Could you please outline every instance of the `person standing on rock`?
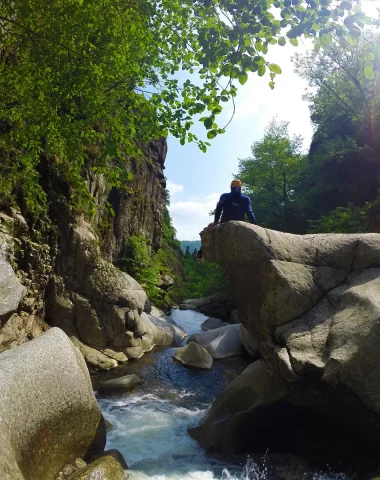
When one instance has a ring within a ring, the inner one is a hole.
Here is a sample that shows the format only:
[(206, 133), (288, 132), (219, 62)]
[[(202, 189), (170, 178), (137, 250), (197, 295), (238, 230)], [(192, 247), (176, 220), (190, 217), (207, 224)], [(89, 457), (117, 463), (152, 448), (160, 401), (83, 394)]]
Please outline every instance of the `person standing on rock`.
[[(208, 225), (208, 227), (214, 226), (220, 222), (223, 223), (230, 221), (245, 221), (246, 214), (251, 224), (257, 225), (256, 219), (252, 208), (251, 201), (249, 197), (241, 193), (242, 181), (235, 179), (231, 182), (231, 192), (222, 194), (217, 205), (215, 212), (214, 222)], [(202, 258), (202, 246), (198, 253), (197, 258)]]
[(257, 224), (255, 216), (252, 209), (251, 201), (249, 197), (241, 193), (242, 182), (236, 179), (231, 182), (231, 192), (222, 194), (216, 208), (215, 212), (214, 225), (221, 221), (221, 223), (234, 220), (237, 221), (244, 221), (246, 214), (251, 224)]

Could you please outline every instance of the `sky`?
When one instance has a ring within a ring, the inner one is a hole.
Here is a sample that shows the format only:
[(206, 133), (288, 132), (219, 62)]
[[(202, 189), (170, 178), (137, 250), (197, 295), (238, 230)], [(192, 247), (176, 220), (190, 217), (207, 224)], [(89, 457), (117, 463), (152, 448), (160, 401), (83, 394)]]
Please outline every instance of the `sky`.
[[(251, 145), (262, 138), (266, 126), (275, 117), (280, 121), (288, 121), (290, 134), (301, 135), (304, 139), (304, 148), (308, 150), (313, 132), (308, 105), (302, 98), (307, 89), (307, 82), (294, 73), (291, 58), (296, 53), (302, 53), (312, 46), (300, 43), (297, 48), (289, 44), (283, 47), (276, 45), (270, 47), (266, 60), (281, 66), (282, 74), (276, 76), (275, 90), (271, 90), (268, 85), (269, 75), (261, 77), (253, 73), (249, 74), (248, 80), (244, 86), (239, 86), (238, 94), (235, 100), (236, 110), (234, 117), (225, 134), (218, 136), (210, 142), (207, 152), (203, 153), (195, 144), (180, 145), (178, 140), (172, 137), (168, 139), (168, 152), (165, 173), (171, 198), (170, 213), (179, 240), (199, 240), (199, 233), (214, 219), (208, 214), (214, 209), (221, 194), (229, 190), (231, 181), (238, 171), (239, 158), (247, 158), (251, 152)], [(380, 7), (380, 0), (362, 0), (362, 8), (367, 15), (376, 16), (376, 9)], [(221, 127), (228, 122), (232, 112), (232, 105), (218, 117), (218, 123)], [(198, 136), (205, 137), (205, 128), (201, 125), (193, 130)]]

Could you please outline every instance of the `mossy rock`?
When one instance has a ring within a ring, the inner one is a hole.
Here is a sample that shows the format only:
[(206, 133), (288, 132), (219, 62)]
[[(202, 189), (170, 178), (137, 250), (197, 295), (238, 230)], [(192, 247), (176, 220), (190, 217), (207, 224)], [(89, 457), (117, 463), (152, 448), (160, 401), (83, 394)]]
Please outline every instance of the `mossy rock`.
[(125, 480), (124, 470), (121, 464), (111, 455), (107, 455), (99, 458), (90, 464), (86, 467), (77, 471), (69, 477), (69, 480)]

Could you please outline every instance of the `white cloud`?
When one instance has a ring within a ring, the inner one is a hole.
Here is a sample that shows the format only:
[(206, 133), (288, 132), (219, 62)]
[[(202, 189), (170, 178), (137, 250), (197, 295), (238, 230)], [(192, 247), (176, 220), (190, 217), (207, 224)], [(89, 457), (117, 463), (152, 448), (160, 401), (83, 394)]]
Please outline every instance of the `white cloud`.
[(175, 194), (183, 191), (184, 189), (183, 185), (177, 184), (168, 180), (167, 183), (167, 188), (169, 191), (171, 196)]
[(183, 240), (199, 240), (199, 234), (207, 225), (213, 221), (213, 217), (209, 215), (210, 211), (214, 210), (219, 199), (219, 194), (213, 193), (203, 198), (195, 198), (185, 201), (172, 202), (169, 208), (171, 217), (174, 225), (177, 231), (177, 238)]

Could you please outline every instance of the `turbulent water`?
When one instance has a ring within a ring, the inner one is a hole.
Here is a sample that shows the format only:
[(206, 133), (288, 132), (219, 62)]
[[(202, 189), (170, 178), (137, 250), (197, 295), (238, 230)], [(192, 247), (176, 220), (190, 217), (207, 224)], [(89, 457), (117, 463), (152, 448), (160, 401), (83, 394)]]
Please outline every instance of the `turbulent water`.
[[(232, 357), (222, 360), (215, 361), (211, 371), (197, 371), (188, 369), (174, 362), (172, 357), (175, 349), (169, 348), (152, 352), (124, 368), (122, 374), (137, 373), (145, 382), (139, 390), (128, 394), (98, 399), (105, 418), (111, 422), (114, 428), (107, 435), (107, 448), (117, 448), (122, 452), (130, 468), (126, 473), (126, 477), (131, 480), (266, 480), (350, 480), (344, 474), (310, 472), (302, 461), (282, 456), (268, 455), (253, 458), (241, 457), (227, 458), (206, 454), (188, 434), (187, 429), (198, 424), (214, 399), (225, 387), (228, 383), (246, 367), (247, 361), (241, 357)], [(195, 311), (182, 311), (174, 310), (172, 316), (189, 334), (200, 330), (200, 324), (207, 318)]]

